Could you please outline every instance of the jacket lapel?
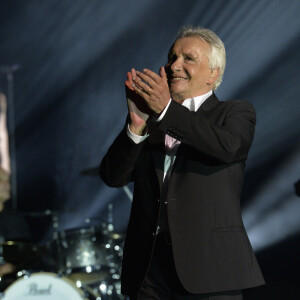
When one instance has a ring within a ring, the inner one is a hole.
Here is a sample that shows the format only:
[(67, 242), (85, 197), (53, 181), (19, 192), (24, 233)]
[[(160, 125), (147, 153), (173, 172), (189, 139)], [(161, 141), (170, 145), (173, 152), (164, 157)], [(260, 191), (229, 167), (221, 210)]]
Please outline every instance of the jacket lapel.
[[(154, 164), (159, 184), (160, 191), (162, 190), (162, 186), (164, 173), (165, 147), (165, 133), (155, 128), (155, 124), (151, 124), (150, 127), (151, 133), (149, 137), (149, 146), (151, 151)], [(200, 106), (197, 112), (198, 114), (205, 113), (205, 111), (209, 111), (215, 107), (219, 101), (214, 93)], [(185, 145), (180, 145), (178, 150), (174, 164), (172, 174), (177, 165), (184, 159), (184, 155), (182, 155), (185, 151)]]
[[(201, 118), (201, 113), (202, 115), (204, 114), (205, 116), (205, 113), (210, 111), (215, 108), (219, 101), (214, 92), (213, 92), (211, 96), (207, 98), (197, 111), (196, 113), (200, 116), (198, 117)], [(181, 161), (185, 159), (186, 155), (183, 155), (188, 152), (188, 146), (184, 145), (186, 144), (181, 144), (177, 152), (176, 158), (173, 166), (173, 170), (174, 172), (178, 164), (180, 164)]]

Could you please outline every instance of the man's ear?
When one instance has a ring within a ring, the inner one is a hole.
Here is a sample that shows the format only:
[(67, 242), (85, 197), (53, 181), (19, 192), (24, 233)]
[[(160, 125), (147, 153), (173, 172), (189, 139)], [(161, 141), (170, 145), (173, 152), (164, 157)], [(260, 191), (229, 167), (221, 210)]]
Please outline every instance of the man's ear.
[(220, 72), (219, 68), (215, 68), (217, 69), (213, 69), (211, 72), (211, 73), (210, 77), (207, 80), (207, 84), (209, 85), (213, 85), (214, 83), (217, 79), (220, 73)]

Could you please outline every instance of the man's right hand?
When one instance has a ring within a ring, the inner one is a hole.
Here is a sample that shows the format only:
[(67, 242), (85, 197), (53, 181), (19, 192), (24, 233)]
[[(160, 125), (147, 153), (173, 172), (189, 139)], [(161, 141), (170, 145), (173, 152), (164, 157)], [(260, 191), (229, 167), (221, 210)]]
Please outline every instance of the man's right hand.
[(129, 113), (131, 121), (129, 127), (131, 132), (137, 135), (141, 135), (145, 134), (146, 128), (146, 122), (149, 117), (152, 113), (152, 112), (147, 105), (142, 97), (137, 94), (132, 87), (133, 82), (132, 78), (136, 78), (136, 72), (134, 68), (129, 72), (127, 74), (127, 79), (125, 82), (126, 95)]

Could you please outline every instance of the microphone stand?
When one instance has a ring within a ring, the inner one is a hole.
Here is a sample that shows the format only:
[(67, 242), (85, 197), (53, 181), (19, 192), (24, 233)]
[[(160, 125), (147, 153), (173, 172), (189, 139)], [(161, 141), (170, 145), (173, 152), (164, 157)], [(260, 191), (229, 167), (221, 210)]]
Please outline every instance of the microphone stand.
[(13, 210), (17, 210), (17, 171), (16, 160), (15, 137), (15, 129), (14, 106), (14, 80), (13, 73), (19, 69), (19, 65), (16, 64), (11, 66), (0, 66), (0, 73), (6, 74), (7, 80), (8, 115), (7, 122), (8, 120), (9, 142), (10, 153), (11, 169), (11, 201)]

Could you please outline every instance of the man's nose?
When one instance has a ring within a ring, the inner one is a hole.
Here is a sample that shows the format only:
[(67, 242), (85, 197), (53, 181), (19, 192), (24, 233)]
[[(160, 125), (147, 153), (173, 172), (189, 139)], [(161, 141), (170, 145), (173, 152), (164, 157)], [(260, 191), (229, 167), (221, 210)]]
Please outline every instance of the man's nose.
[(173, 73), (176, 72), (181, 71), (182, 69), (182, 63), (180, 58), (178, 58), (172, 62), (170, 68)]

